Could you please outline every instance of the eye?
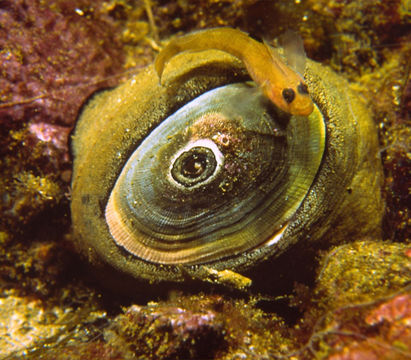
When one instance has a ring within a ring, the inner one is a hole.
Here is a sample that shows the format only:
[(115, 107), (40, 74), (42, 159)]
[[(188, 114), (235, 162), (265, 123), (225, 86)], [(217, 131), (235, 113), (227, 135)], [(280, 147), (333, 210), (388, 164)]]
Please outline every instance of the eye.
[(302, 83), (300, 83), (297, 88), (298, 92), (301, 94), (307, 94), (309, 93), (306, 84)]
[(290, 88), (287, 88), (282, 91), (282, 95), (284, 99), (287, 103), (291, 103), (295, 98), (295, 94), (294, 90)]

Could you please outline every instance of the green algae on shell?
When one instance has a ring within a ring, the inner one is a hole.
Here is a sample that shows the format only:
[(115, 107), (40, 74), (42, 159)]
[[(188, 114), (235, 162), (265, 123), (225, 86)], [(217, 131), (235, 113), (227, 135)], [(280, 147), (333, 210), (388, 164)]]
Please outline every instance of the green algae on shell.
[[(74, 163), (72, 201), (72, 217), (75, 237), (81, 251), (97, 264), (107, 264), (132, 277), (153, 282), (164, 281), (181, 282), (189, 277), (198, 278), (206, 266), (218, 271), (228, 270), (241, 271), (255, 267), (262, 261), (277, 256), (292, 245), (311, 246), (319, 240), (339, 242), (356, 235), (379, 232), (382, 204), (379, 192), (381, 170), (377, 152), (376, 133), (368, 112), (347, 88), (347, 84), (335, 74), (315, 62), (309, 61), (306, 79), (317, 109), (309, 118), (290, 116), (267, 105), (257, 91), (246, 84), (232, 85), (221, 89), (243, 89), (247, 95), (238, 95), (242, 99), (222, 95), (229, 109), (239, 111), (240, 103), (255, 102), (253, 109), (264, 109), (253, 125), (242, 125), (243, 130), (237, 130), (242, 114), (234, 113), (227, 122), (222, 111), (209, 111), (207, 116), (200, 112), (172, 123), (180, 108), (191, 108), (189, 102), (223, 90), (212, 90), (228, 84), (245, 82), (248, 77), (239, 63), (229, 56), (210, 50), (206, 57), (202, 54), (183, 54), (174, 60), (174, 68), (168, 71), (166, 84), (161, 86), (152, 66), (115, 89), (97, 95), (85, 106), (73, 137)], [(294, 174), (299, 179), (296, 183), (301, 192), (295, 197), (289, 192)], [(171, 173), (179, 158), (185, 177), (179, 178)], [(155, 192), (147, 193), (143, 190), (154, 183)], [(227, 141), (233, 144), (229, 151), (224, 150)], [(164, 214), (174, 215), (174, 224)], [(231, 211), (237, 206), (245, 212)], [(128, 170), (130, 175), (129, 180), (123, 180)], [(280, 193), (273, 191), (280, 184)], [(190, 219), (186, 229), (184, 219)], [(135, 158), (145, 165), (134, 163)], [(229, 126), (236, 130), (228, 133)], [(161, 217), (162, 227), (157, 224)], [(175, 131), (168, 128), (171, 123)], [(279, 164), (277, 175), (275, 164)]]

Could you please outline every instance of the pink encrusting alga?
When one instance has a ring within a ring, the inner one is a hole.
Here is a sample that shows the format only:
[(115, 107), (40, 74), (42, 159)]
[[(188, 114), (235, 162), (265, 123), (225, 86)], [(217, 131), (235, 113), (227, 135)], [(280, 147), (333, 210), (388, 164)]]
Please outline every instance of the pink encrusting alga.
[[(116, 25), (110, 17), (99, 9), (103, 3), (86, 0), (78, 0), (74, 1), (56, 0), (45, 2), (37, 0), (14, 0), (0, 2), (0, 127), (1, 131), (0, 152), (0, 170), (2, 174), (0, 181), (1, 196), (0, 209), (3, 213), (0, 229), (8, 229), (18, 222), (26, 223), (43, 208), (42, 204), (34, 200), (17, 179), (22, 178), (21, 174), (29, 174), (30, 178), (45, 179), (54, 182), (62, 196), (67, 190), (71, 167), (68, 138), (82, 105), (91, 94), (98, 89), (116, 84), (123, 67), (124, 56)], [(18, 209), (30, 208), (30, 211), (18, 211), (14, 203), (28, 203)], [(45, 198), (54, 198), (53, 203), (57, 203), (61, 197), (51, 194)]]

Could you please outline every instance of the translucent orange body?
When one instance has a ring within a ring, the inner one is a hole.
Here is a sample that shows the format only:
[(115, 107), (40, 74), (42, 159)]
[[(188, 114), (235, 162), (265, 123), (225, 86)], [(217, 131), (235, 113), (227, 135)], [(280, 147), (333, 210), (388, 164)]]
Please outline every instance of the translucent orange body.
[(180, 53), (186, 51), (202, 51), (212, 49), (223, 51), (228, 53), (240, 59), (244, 64), (250, 76), (261, 88), (264, 94), (277, 106), (284, 111), (294, 115), (308, 116), (313, 110), (313, 105), (303, 78), (286, 64), (276, 52), (265, 43), (261, 43), (253, 39), (243, 32), (232, 28), (215, 28), (189, 34), (172, 40), (158, 55), (155, 62), (155, 68), (161, 80), (162, 74), (165, 66), (171, 58)]

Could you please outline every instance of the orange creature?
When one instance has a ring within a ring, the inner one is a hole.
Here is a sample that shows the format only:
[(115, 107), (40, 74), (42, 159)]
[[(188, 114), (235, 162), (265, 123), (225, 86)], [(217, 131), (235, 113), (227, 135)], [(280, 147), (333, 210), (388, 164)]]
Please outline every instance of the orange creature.
[(186, 51), (202, 51), (212, 49), (223, 51), (228, 53), (240, 59), (244, 64), (250, 76), (261, 88), (265, 96), (271, 100), (274, 104), (284, 111), (293, 115), (308, 116), (313, 110), (313, 103), (308, 92), (308, 88), (303, 79), (300, 75), (285, 63), (275, 50), (265, 43), (261, 43), (253, 39), (243, 32), (232, 28), (223, 27), (195, 32), (172, 40), (159, 54), (155, 61), (155, 68), (160, 80), (165, 66), (171, 58), (180, 53)]

